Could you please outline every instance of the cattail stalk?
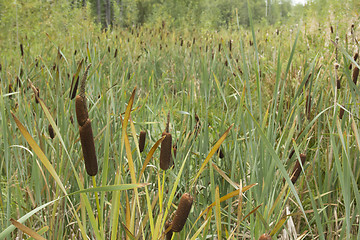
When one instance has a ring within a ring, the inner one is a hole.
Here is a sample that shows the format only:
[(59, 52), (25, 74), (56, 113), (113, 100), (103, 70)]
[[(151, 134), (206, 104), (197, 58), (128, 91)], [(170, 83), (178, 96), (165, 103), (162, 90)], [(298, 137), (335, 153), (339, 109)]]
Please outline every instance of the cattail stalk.
[(171, 225), (172, 225), (172, 231), (175, 232), (180, 232), (183, 228), (185, 224), (191, 209), (193, 201), (193, 197), (188, 193), (184, 193), (181, 198), (177, 209)]

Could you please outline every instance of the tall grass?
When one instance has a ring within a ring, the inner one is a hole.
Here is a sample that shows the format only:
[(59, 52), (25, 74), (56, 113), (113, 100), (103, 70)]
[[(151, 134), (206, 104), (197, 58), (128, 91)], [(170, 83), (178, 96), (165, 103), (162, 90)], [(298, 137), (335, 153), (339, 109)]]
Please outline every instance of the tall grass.
[[(257, 29), (253, 25), (250, 31), (225, 32), (175, 31), (164, 28), (115, 29), (111, 32), (84, 31), (80, 38), (61, 45), (63, 39), (41, 38), (38, 43), (25, 43), (15, 51), (1, 57), (1, 96), (0, 100), (1, 124), (1, 145), (0, 230), (0, 238), (9, 239), (31, 237), (38, 240), (40, 235), (47, 239), (166, 239), (166, 222), (172, 221), (183, 193), (190, 193), (193, 198), (192, 207), (182, 230), (173, 234), (173, 239), (257, 239), (265, 233), (274, 239), (285, 234), (308, 239), (344, 239), (359, 238), (359, 153), (358, 106), (359, 90), (353, 80), (353, 70), (360, 65), (353, 57), (359, 46), (357, 42), (345, 42), (345, 33), (350, 29), (341, 22), (335, 33), (326, 28), (319, 30), (304, 29), (305, 25), (282, 27), (278, 35), (274, 29)], [(84, 66), (91, 63), (86, 88), (88, 117), (91, 121), (98, 163), (98, 174), (91, 179), (85, 172), (77, 122), (69, 120), (75, 117), (74, 87), (76, 79), (84, 74)], [(170, 150), (174, 165), (165, 170), (160, 168), (160, 145), (167, 139), (162, 134), (165, 128), (172, 138), (169, 148), (176, 144), (176, 154)], [(144, 149), (139, 148), (138, 136), (142, 130), (147, 133)], [(291, 181), (294, 167), (298, 176), (297, 181)], [(53, 139), (48, 132), (49, 123), (55, 133)], [(35, 101), (36, 88), (40, 90), (37, 105)], [(6, 91), (11, 82), (14, 92)], [(164, 117), (170, 112), (169, 125)], [(341, 89), (337, 87), (337, 79), (341, 79)], [(25, 225), (37, 233), (26, 231)], [(339, 65), (338, 69), (333, 69), (336, 61)], [(335, 34), (340, 38), (335, 45)], [(345, 112), (339, 119), (340, 109)]]

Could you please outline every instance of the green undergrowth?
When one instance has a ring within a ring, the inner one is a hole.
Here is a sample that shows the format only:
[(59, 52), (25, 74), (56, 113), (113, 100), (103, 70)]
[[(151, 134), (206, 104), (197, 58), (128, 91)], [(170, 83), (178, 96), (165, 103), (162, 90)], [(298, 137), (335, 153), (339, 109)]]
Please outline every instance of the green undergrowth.
[[(4, 50), (6, 54), (1, 56), (1, 83), (0, 114), (1, 118), (0, 207), (0, 237), (8, 239), (29, 237), (23, 231), (17, 230), (10, 220), (14, 218), (40, 235), (29, 235), (36, 239), (81, 239), (164, 239), (164, 223), (172, 218), (182, 194), (188, 191), (195, 199), (184, 229), (172, 239), (258, 239), (264, 232), (276, 239), (286, 232), (305, 239), (359, 239), (359, 185), (360, 181), (359, 154), (359, 90), (352, 78), (353, 69), (360, 63), (352, 59), (359, 46), (355, 40), (359, 35), (359, 21), (353, 27), (341, 21), (333, 32), (328, 27), (312, 29), (303, 23), (287, 27), (214, 32), (197, 30), (177, 31), (160, 27), (152, 28), (113, 29), (107, 32), (100, 32), (94, 28), (85, 29), (77, 35), (43, 34), (36, 40), (27, 41), (21, 34), (17, 48)], [(99, 172), (93, 179), (87, 175), (84, 167), (74, 102), (71, 98), (76, 80), (82, 78), (85, 67), (92, 63), (86, 82), (86, 97), (94, 136), (99, 168)], [(169, 130), (177, 147), (174, 167), (166, 171), (159, 169), (160, 143), (166, 124), (170, 112)], [(307, 155), (300, 176), (294, 184), (290, 180), (293, 168), (301, 153)], [(147, 135), (144, 153), (140, 153), (138, 147), (138, 133), (145, 130)], [(51, 139), (48, 132), (49, 123), (54, 126), (55, 138)], [(32, 85), (39, 90), (40, 102), (36, 103)], [(219, 147), (225, 157), (219, 158)], [(340, 118), (339, 113), (342, 108), (345, 114)]]

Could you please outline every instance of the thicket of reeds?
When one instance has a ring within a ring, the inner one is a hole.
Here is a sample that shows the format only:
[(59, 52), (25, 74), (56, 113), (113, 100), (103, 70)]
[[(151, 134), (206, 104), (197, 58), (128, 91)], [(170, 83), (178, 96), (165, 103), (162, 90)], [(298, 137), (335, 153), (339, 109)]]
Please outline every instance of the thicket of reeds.
[[(1, 119), (0, 208), (0, 238), (69, 239), (244, 239), (275, 239), (290, 233), (301, 239), (359, 239), (360, 171), (358, 158), (360, 147), (359, 130), (358, 81), (359, 21), (355, 19), (353, 27), (340, 19), (333, 27), (319, 25), (314, 29), (304, 25), (256, 29), (213, 32), (174, 30), (159, 26), (153, 28), (137, 27), (101, 32), (91, 30), (80, 33), (81, 37), (39, 38), (40, 44), (29, 44), (22, 35), (13, 53), (0, 57), (0, 115)], [(79, 87), (83, 75), (86, 80), (86, 88)]]

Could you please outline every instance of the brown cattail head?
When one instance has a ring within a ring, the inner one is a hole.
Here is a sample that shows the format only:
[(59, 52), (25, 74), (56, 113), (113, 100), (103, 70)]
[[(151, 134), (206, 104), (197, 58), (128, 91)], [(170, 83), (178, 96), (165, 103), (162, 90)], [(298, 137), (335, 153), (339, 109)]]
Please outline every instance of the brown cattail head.
[[(359, 55), (358, 52), (356, 52), (353, 57), (353, 60), (356, 62), (358, 58)], [(349, 68), (350, 71), (352, 68), (352, 63), (350, 63)]]
[(48, 129), (49, 135), (52, 140), (55, 136), (54, 130), (51, 124), (49, 124)]
[(171, 228), (171, 222), (167, 221), (165, 224), (165, 230), (166, 240), (171, 240), (173, 234), (173, 230)]
[(141, 131), (140, 133), (139, 140), (139, 148), (140, 152), (143, 152), (145, 145), (146, 137), (146, 133), (145, 131)]
[(77, 95), (75, 100), (75, 104), (76, 112), (77, 119), (79, 126), (83, 126), (89, 117), (88, 118), (88, 113), (86, 105), (86, 99), (82, 97), (79, 95)]
[(271, 240), (271, 236), (267, 234), (264, 234), (260, 236), (259, 239), (260, 240)]
[(300, 164), (299, 160), (297, 160), (292, 172), (291, 179), (291, 180), (294, 185), (300, 175), (302, 167), (301, 166), (302, 165), (304, 165), (306, 159), (306, 155), (304, 154), (300, 154), (301, 164), (300, 166)]
[(359, 75), (359, 68), (357, 67), (355, 67), (353, 71), (353, 73), (352, 78), (355, 85), (357, 84), (357, 80)]
[(179, 204), (172, 222), (172, 231), (175, 232), (180, 232), (183, 228), (185, 224), (187, 219), (190, 212), (193, 201), (193, 197), (188, 193), (184, 193), (181, 198)]
[(24, 54), (23, 45), (21, 42), (20, 47), (21, 55), (23, 58)]
[(91, 122), (88, 118), (85, 123), (83, 125), (79, 127), (80, 137), (85, 164), (86, 170), (89, 176), (94, 176), (97, 174), (98, 168), (97, 163), (97, 159), (95, 149), (93, 134), (91, 126)]
[(330, 26), (331, 35), (332, 34), (334, 33), (333, 28), (333, 26)]
[(341, 89), (341, 83), (340, 79), (337, 79), (337, 89)]
[(171, 163), (171, 157), (172, 141), (172, 137), (170, 133), (163, 132), (163, 137), (165, 134), (165, 139), (161, 142), (160, 159), (160, 167), (162, 170), (166, 170), (170, 167)]
[(342, 119), (344, 114), (344, 105), (342, 109), (341, 107), (339, 113), (339, 118)]
[(9, 82), (8, 89), (8, 93), (12, 93), (13, 91), (13, 85), (10, 83)]
[(117, 47), (114, 54), (114, 58), (118, 57), (117, 56), (118, 51)]

